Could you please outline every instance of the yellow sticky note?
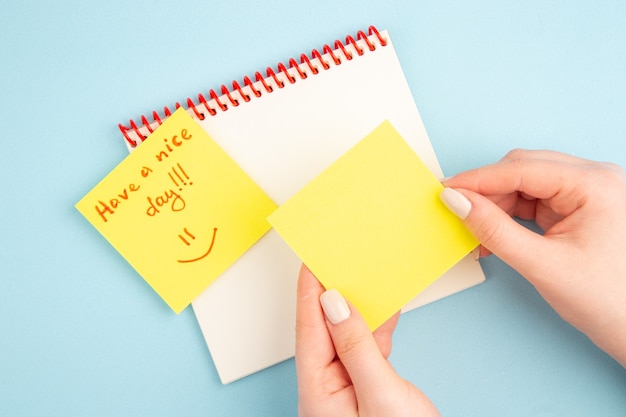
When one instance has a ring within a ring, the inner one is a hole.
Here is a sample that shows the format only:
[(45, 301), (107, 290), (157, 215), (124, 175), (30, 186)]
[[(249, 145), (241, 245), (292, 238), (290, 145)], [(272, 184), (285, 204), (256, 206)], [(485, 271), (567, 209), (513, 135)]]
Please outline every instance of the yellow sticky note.
[(111, 172), (75, 206), (127, 260), (177, 314), (181, 311), (271, 228), (266, 218), (277, 206), (183, 109), (179, 109), (142, 144)]
[(326, 288), (336, 288), (360, 310), (371, 330), (375, 329), (477, 246), (478, 242), (459, 220), (440, 202), (439, 193), (444, 188), (389, 122), (384, 122), (272, 214), (268, 219), (274, 228), (318, 278)]

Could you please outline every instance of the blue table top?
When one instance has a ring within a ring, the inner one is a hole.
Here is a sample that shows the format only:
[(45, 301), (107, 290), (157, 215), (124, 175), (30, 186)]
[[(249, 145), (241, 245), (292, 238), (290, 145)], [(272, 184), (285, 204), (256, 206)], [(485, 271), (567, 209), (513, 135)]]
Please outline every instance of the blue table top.
[[(72, 206), (127, 154), (116, 124), (278, 63), (372, 25), (389, 30), (408, 81), (446, 175), (495, 161), (514, 147), (553, 149), (626, 166), (626, 3), (618, 1), (577, 2), (403, 1), (210, 2), (86, 1), (40, 2), (28, 1), (3, 2), (0, 15), (0, 160), (0, 247), (0, 416), (88, 415), (284, 416), (296, 414), (297, 394), (293, 359), (228, 385), (221, 385), (191, 308), (176, 317), (113, 248), (81, 216)], [(428, 394), (445, 416), (613, 416), (626, 415), (626, 371), (560, 318), (517, 273), (493, 257), (481, 261), (488, 279), (484, 284), (404, 315), (396, 332), (391, 360), (398, 372)]]

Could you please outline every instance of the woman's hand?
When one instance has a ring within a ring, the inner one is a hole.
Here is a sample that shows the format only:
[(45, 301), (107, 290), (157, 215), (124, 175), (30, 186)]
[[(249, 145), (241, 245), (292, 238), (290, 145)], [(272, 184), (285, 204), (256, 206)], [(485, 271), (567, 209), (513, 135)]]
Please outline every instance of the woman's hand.
[[(546, 300), (562, 317), (584, 333), (595, 343), (626, 367), (626, 175), (623, 169), (613, 164), (594, 162), (555, 152), (515, 150), (511, 152), (498, 163), (462, 173), (444, 181), (445, 188), (441, 199), (461, 218), (481, 243), (483, 256), (492, 252), (529, 280)], [(543, 236), (527, 229), (512, 220), (511, 216), (523, 219), (532, 219), (546, 232)]]
[(379, 328), (372, 334), (359, 313), (335, 290), (325, 292), (323, 287), (307, 268), (303, 265), (298, 282), (296, 343), (296, 362), (299, 397), (299, 413), (301, 417), (410, 416), (428, 417), (440, 415), (425, 395), (414, 386), (400, 377), (386, 359), (391, 352), (391, 336), (397, 322), (399, 313)]

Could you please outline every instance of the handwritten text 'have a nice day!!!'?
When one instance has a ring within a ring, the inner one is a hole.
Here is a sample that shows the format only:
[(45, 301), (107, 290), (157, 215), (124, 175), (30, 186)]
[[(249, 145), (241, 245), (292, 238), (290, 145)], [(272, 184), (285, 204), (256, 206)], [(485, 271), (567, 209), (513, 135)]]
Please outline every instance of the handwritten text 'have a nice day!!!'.
[[(193, 184), (181, 164), (177, 164), (169, 168), (168, 176), (175, 187), (167, 188), (157, 195), (151, 196), (146, 196), (146, 206), (145, 215), (153, 217), (160, 213), (163, 208), (169, 206), (169, 209), (174, 212), (181, 211), (186, 207), (185, 201), (179, 192), (183, 192), (183, 187)], [(137, 183), (129, 183), (129, 185), (121, 190), (114, 196), (108, 198), (104, 201), (99, 199), (95, 209), (103, 222), (107, 222), (110, 216), (114, 215), (117, 209), (125, 202), (130, 200), (140, 189), (141, 185)], [(174, 135), (170, 138), (164, 138), (164, 148), (155, 155), (157, 163), (165, 162), (173, 151), (192, 139), (192, 134), (183, 128), (178, 135)], [(142, 179), (146, 179), (155, 172), (150, 166), (142, 166), (139, 173)]]

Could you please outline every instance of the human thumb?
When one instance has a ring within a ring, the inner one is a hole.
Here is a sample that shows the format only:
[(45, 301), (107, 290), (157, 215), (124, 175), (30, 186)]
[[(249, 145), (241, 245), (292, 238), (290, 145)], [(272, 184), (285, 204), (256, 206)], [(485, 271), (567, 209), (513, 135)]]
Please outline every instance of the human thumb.
[(367, 396), (375, 394), (381, 389), (389, 386), (390, 379), (399, 378), (389, 363), (384, 357), (380, 351), (374, 337), (363, 318), (355, 308), (347, 302), (343, 296), (335, 289), (331, 289), (321, 294), (320, 301), (327, 320), (328, 329), (334, 344), (337, 355), (347, 371), (358, 394)]
[[(537, 273), (537, 265), (542, 263), (540, 259), (553, 251), (545, 246), (551, 244), (540, 235), (526, 228), (515, 221), (504, 211), (489, 199), (477, 193), (464, 189), (444, 188), (440, 195), (442, 202), (455, 214), (459, 217), (479, 241), (481, 245), (528, 278)], [(533, 262), (529, 262), (532, 258)]]

